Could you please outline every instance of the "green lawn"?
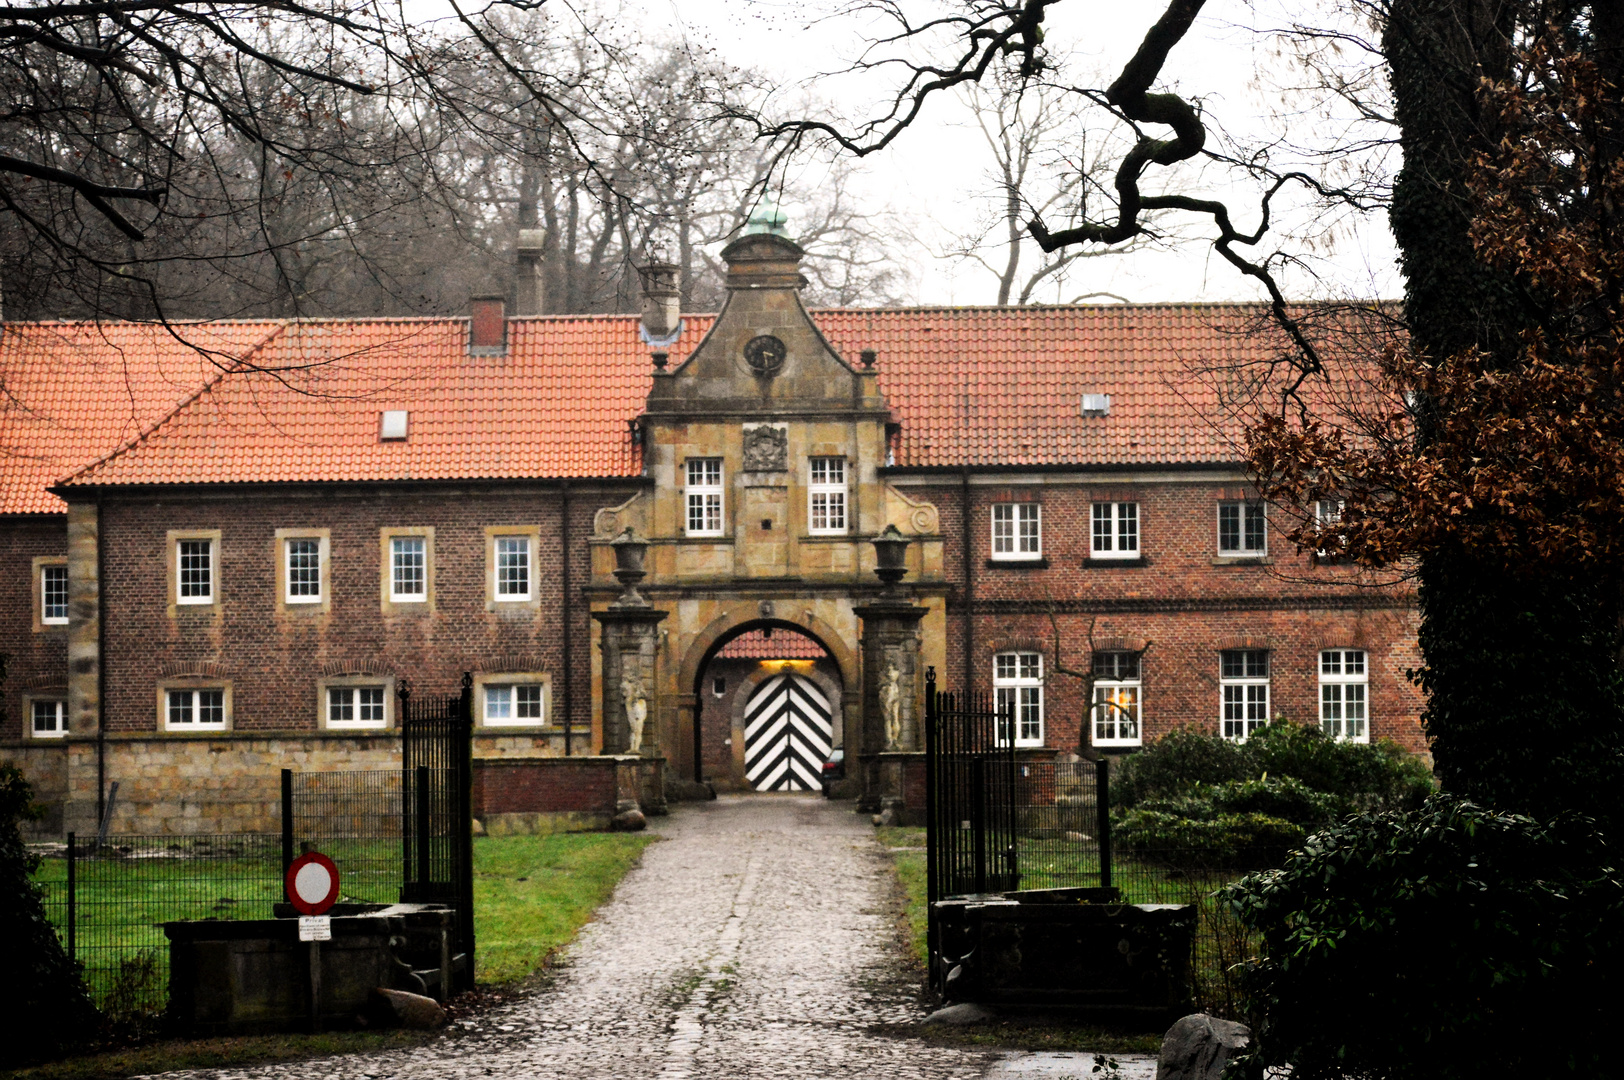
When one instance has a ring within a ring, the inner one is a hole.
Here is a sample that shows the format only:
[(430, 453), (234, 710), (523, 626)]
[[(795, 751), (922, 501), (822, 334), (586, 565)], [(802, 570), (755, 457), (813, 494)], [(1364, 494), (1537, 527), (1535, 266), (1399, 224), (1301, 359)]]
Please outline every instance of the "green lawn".
[(475, 839), (475, 896), (478, 978), (481, 983), (502, 984), (522, 979), (541, 968), (551, 954), (568, 942), (606, 899), (655, 836), (647, 833), (584, 833), (543, 836), (484, 837)]
[[(270, 917), (270, 906), (282, 898), (280, 847), (274, 838), (252, 838), (196, 845), (180, 837), (168, 846), (76, 862), (76, 951), (97, 1000), (121, 1012), (161, 1010), (167, 985), (167, 942), (158, 923), (184, 919), (246, 919)], [(526, 977), (569, 939), (611, 891), (652, 838), (646, 834), (568, 834), (551, 836), (480, 837), (474, 841), (479, 979), (497, 985)], [(398, 841), (391, 849), (364, 850), (322, 845), (340, 865), (345, 899), (386, 903), (399, 893)], [(66, 862), (46, 858), (35, 878), (46, 888), (48, 912), (66, 940)]]

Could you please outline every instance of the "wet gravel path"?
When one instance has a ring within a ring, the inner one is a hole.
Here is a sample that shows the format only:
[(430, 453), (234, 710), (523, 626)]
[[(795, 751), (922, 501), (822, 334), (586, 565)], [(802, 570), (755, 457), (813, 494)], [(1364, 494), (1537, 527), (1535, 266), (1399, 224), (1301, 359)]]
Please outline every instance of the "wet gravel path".
[(897, 961), (892, 873), (868, 823), (845, 803), (829, 803), (815, 796), (747, 795), (682, 806), (653, 826), (662, 836), (568, 951), (552, 986), (480, 1017), (468, 1028), (415, 1049), (274, 1065), (168, 1074), (173, 1077), (311, 1080), (406, 1077), (439, 1080), (492, 1077), (646, 1078), (651, 1080), (862, 1077), (904, 1080), (1005, 1075), (1012, 1055), (924, 1044), (870, 1033), (871, 1025), (910, 1023), (921, 1017), (912, 976)]

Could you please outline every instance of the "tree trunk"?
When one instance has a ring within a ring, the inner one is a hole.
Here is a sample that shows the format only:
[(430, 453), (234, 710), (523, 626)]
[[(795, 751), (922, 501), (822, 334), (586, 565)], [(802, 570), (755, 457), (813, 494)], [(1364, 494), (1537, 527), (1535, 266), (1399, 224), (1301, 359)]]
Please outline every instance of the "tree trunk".
[[(1480, 552), (1460, 545), (1424, 555), (1420, 568), (1422, 683), (1428, 697), (1423, 717), (1443, 787), (1487, 805), (1546, 818), (1569, 807), (1605, 817), (1613, 815), (1609, 778), (1624, 728), (1618, 664), (1621, 612), (1618, 583), (1529, 556), (1509, 566), (1501, 552)], [(1436, 361), (1475, 347), (1503, 366), (1517, 363), (1517, 335), (1544, 305), (1511, 276), (1477, 259), (1469, 234), (1472, 216), (1465, 183), (1471, 161), (1499, 138), (1476, 101), (1480, 78), (1507, 72), (1515, 4), (1501, 0), (1395, 0), (1384, 37), (1405, 161), (1395, 184), (1391, 220), (1406, 281), (1406, 314), (1414, 346)], [(1418, 404), (1420, 439), (1426, 442), (1426, 404)]]

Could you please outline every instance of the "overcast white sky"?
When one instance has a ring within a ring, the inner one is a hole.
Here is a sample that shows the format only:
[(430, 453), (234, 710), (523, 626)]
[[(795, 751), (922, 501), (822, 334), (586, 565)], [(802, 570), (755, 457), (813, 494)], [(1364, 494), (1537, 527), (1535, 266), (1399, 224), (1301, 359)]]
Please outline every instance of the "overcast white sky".
[[(923, 303), (985, 303), (993, 300), (995, 286), (985, 271), (931, 256), (952, 233), (966, 229), (987, 206), (989, 156), (979, 134), (968, 126), (968, 115), (944, 94), (918, 125), (888, 151), (864, 161), (862, 187), (870, 205), (886, 207), (922, 239), (916, 254), (916, 300)], [(714, 47), (725, 60), (781, 76), (787, 85), (805, 84), (853, 117), (872, 105), (884, 87), (840, 72), (861, 47), (865, 26), (856, 15), (838, 15), (841, 0), (638, 0), (647, 14), (645, 33), (678, 32)], [(1271, 40), (1254, 30), (1285, 24), (1290, 0), (1212, 0), (1193, 33), (1173, 53), (1165, 72), (1182, 92), (1203, 96), (1208, 111), (1237, 139), (1254, 145), (1271, 140), (1270, 102), (1258, 82), (1286, 77), (1281, 64), (1270, 57)], [(1249, 299), (1260, 293), (1201, 242), (1089, 260), (1066, 286), (1067, 297), (1100, 290), (1136, 301)], [(1072, 54), (1066, 63), (1074, 79), (1098, 86), (1108, 82), (1162, 11), (1161, 3), (1113, 0), (1069, 0), (1049, 10), (1048, 45)], [(1384, 214), (1341, 224), (1334, 239), (1316, 236), (1313, 276), (1300, 271), (1285, 275), (1295, 295), (1394, 296), (1400, 289)], [(1222, 174), (1209, 168), (1197, 182), (1239, 207), (1255, 205), (1255, 188), (1227, 184)], [(1294, 224), (1311, 234), (1320, 230), (1299, 212)], [(1309, 245), (1282, 240), (1281, 245), (1301, 255)], [(1238, 225), (1254, 215), (1239, 211)]]

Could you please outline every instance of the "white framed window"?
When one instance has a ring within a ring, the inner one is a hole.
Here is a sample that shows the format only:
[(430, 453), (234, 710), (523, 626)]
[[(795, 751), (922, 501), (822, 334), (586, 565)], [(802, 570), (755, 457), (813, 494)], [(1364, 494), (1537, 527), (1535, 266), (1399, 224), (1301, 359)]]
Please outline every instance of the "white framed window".
[(992, 558), (1002, 560), (1027, 560), (1040, 558), (1042, 553), (1041, 536), (1041, 504), (1036, 502), (1007, 502), (994, 504), (991, 508)]
[(546, 673), (531, 672), (482, 674), (475, 677), (475, 702), (479, 725), (487, 727), (541, 727), (549, 724), (551, 705), (550, 678)]
[(1218, 554), (1225, 556), (1262, 556), (1267, 554), (1267, 527), (1264, 504), (1252, 501), (1227, 501), (1218, 503)]
[(1221, 732), (1224, 738), (1243, 742), (1253, 731), (1268, 723), (1270, 686), (1268, 649), (1236, 649), (1222, 651), (1220, 656)]
[[(1315, 514), (1316, 533), (1321, 537), (1334, 536), (1338, 533), (1342, 519), (1345, 503), (1339, 499), (1321, 499), (1316, 501)], [(1316, 549), (1316, 556), (1322, 560), (1330, 556), (1325, 548)]]
[(1133, 502), (1097, 502), (1092, 504), (1091, 559), (1132, 559), (1140, 556), (1138, 503)]
[(68, 567), (64, 564), (45, 564), (40, 567), (40, 622), (46, 625), (66, 625), (69, 621), (69, 596)]
[(67, 704), (65, 700), (34, 698), (30, 704), (31, 724), (29, 733), (32, 738), (62, 738), (68, 733)]
[(487, 684), (484, 689), (484, 721), (487, 726), (518, 725), (534, 726), (543, 724), (545, 720), (545, 688), (539, 684)]
[(340, 685), (326, 687), (324, 726), (329, 729), (350, 729), (383, 728), (388, 726), (388, 687), (384, 685)]
[[(1014, 739), (1015, 746), (1042, 746), (1044, 737), (1043, 664), (1040, 653), (1024, 651), (998, 652), (994, 657), (994, 680), (995, 703), (1000, 712), (1007, 711), (1012, 714), (1015, 726)], [(1000, 726), (999, 739), (1006, 742), (1010, 734)]]
[(1329, 649), (1320, 651), (1320, 718), (1323, 732), (1334, 739), (1361, 742), (1369, 742), (1368, 691), (1368, 664), (1365, 649)]
[(389, 600), (394, 603), (421, 603), (427, 601), (428, 587), (428, 554), (426, 537), (414, 535), (398, 535), (389, 537)]
[(1141, 744), (1141, 659), (1138, 653), (1126, 651), (1103, 651), (1094, 653), (1093, 664), (1094, 687), (1092, 717), (1093, 726), (1092, 741), (1095, 746), (1136, 746)]
[(809, 531), (813, 534), (844, 534), (847, 530), (847, 493), (846, 460), (842, 457), (811, 457), (810, 462), (809, 501)]
[(691, 458), (686, 460), (686, 536), (719, 536), (723, 534), (723, 477), (722, 458)]
[(289, 604), (313, 604), (322, 602), (323, 590), (322, 541), (317, 537), (293, 537), (284, 540), (284, 560), (285, 602)]
[(523, 535), (499, 535), (494, 538), (495, 576), (495, 596), (498, 601), (531, 600), (531, 550), (530, 537)]
[(165, 727), (172, 731), (224, 730), (227, 725), (226, 694), (224, 688), (172, 688), (165, 691)]
[(215, 566), (214, 561), (215, 545), (212, 539), (184, 538), (176, 541), (176, 603), (182, 605), (213, 605), (215, 596)]

